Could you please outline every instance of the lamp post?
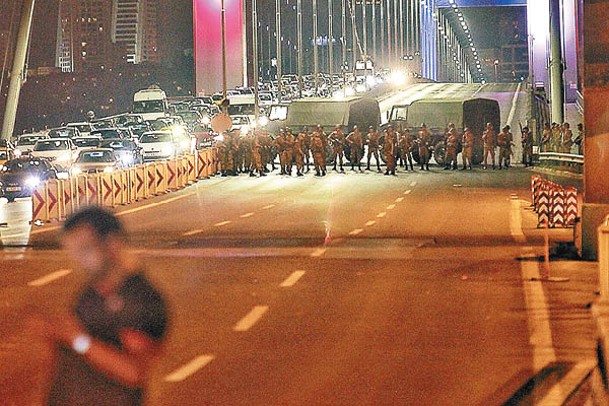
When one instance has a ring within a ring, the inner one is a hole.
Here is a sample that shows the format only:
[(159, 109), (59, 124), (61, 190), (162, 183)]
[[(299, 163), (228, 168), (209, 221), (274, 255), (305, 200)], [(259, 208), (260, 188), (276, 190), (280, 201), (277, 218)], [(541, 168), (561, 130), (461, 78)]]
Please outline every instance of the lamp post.
[(227, 77), (226, 66), (226, 38), (225, 15), (225, 0), (221, 0), (221, 33), (222, 55), (222, 76), (223, 88), (222, 86), (223, 94), (223, 99), (226, 100), (227, 96), (227, 82), (226, 75)]
[(328, 27), (328, 59), (330, 87), (330, 94), (332, 94), (333, 86), (334, 57), (333, 52), (333, 0), (328, 0), (328, 12), (329, 16)]
[(259, 77), (258, 46), (258, 27), (257, 4), (257, 0), (253, 0), (252, 5), (252, 18), (253, 40), (253, 46), (254, 50), (253, 55), (254, 85), (254, 103), (255, 123), (258, 124), (259, 116), (260, 112), (259, 105), (259, 96), (258, 81)]
[(317, 44), (318, 36), (318, 32), (317, 9), (317, 0), (313, 0), (312, 6), (313, 8), (313, 46), (314, 68), (314, 84), (315, 94), (317, 97), (318, 89), (319, 62), (318, 51), (318, 42)]
[(282, 86), (281, 78), (282, 74), (282, 58), (281, 49), (282, 45), (281, 30), (281, 0), (277, 0), (275, 5), (276, 9), (276, 53), (277, 79), (277, 85), (278, 97), (279, 101), (281, 100)]
[(297, 0), (297, 42), (298, 52), (297, 56), (298, 74), (298, 90), (299, 98), (302, 98), (303, 86), (303, 57), (302, 53), (303, 49), (303, 42), (302, 38), (303, 34), (302, 17), (302, 0)]

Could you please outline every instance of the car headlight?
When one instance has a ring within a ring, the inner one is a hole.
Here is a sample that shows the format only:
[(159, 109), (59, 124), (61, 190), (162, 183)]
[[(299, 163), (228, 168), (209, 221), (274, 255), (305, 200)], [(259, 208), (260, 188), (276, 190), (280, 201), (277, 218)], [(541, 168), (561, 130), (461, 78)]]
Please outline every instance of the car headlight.
[(170, 146), (165, 146), (161, 148), (161, 153), (164, 155), (173, 155), (174, 153), (174, 147), (169, 145)]
[(105, 173), (112, 173), (114, 170), (114, 168), (112, 167), (105, 167), (103, 171)]
[(209, 125), (211, 120), (210, 119), (209, 117), (205, 116), (202, 120), (203, 124), (208, 125)]
[(134, 161), (133, 156), (125, 154), (121, 156), (121, 162), (125, 165), (129, 165), (133, 163)]
[(17, 157), (17, 158), (21, 156), (22, 156), (23, 152), (19, 149), (15, 149), (14, 152), (15, 157)]
[(77, 175), (82, 173), (82, 170), (81, 169), (77, 167), (73, 167), (71, 170), (72, 175)]
[(41, 182), (40, 178), (33, 176), (28, 178), (25, 181), (26, 186), (33, 188), (37, 187)]
[(250, 129), (251, 128), (247, 125), (243, 125), (240, 131), (242, 136), (244, 136), (248, 134)]

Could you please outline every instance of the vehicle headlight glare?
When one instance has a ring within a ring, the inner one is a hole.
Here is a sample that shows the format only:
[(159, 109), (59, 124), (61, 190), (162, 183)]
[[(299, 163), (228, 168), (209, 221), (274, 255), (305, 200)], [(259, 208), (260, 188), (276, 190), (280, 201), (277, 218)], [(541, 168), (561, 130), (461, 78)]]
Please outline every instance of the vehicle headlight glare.
[(41, 182), (40, 178), (36, 177), (30, 177), (25, 180), (25, 183), (28, 187), (33, 188), (37, 187)]

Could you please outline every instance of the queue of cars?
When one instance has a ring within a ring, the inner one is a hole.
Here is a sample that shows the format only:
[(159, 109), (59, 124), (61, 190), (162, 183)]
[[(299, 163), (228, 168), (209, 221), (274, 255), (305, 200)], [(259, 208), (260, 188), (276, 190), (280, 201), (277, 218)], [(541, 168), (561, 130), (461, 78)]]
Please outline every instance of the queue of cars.
[[(196, 143), (191, 130), (185, 121), (183, 115), (168, 116), (148, 123), (135, 114), (125, 114), (84, 123), (73, 123), (37, 133), (21, 134), (15, 141), (15, 145), (7, 141), (0, 145), (0, 197), (6, 197), (10, 203), (17, 198), (30, 196), (39, 184), (49, 179), (65, 178), (84, 173), (105, 173), (159, 159), (169, 159), (194, 150)], [(200, 119), (200, 115), (195, 115), (195, 119)]]

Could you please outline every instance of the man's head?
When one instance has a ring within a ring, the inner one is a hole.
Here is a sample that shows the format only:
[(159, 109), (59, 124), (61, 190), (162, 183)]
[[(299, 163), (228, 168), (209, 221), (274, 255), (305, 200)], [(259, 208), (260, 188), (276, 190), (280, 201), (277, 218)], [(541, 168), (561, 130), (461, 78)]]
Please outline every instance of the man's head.
[(121, 249), (125, 234), (124, 228), (116, 216), (110, 212), (100, 207), (90, 206), (82, 209), (70, 216), (66, 221), (63, 228), (63, 244), (69, 255), (88, 271), (97, 272), (107, 271), (116, 264), (121, 254)]

